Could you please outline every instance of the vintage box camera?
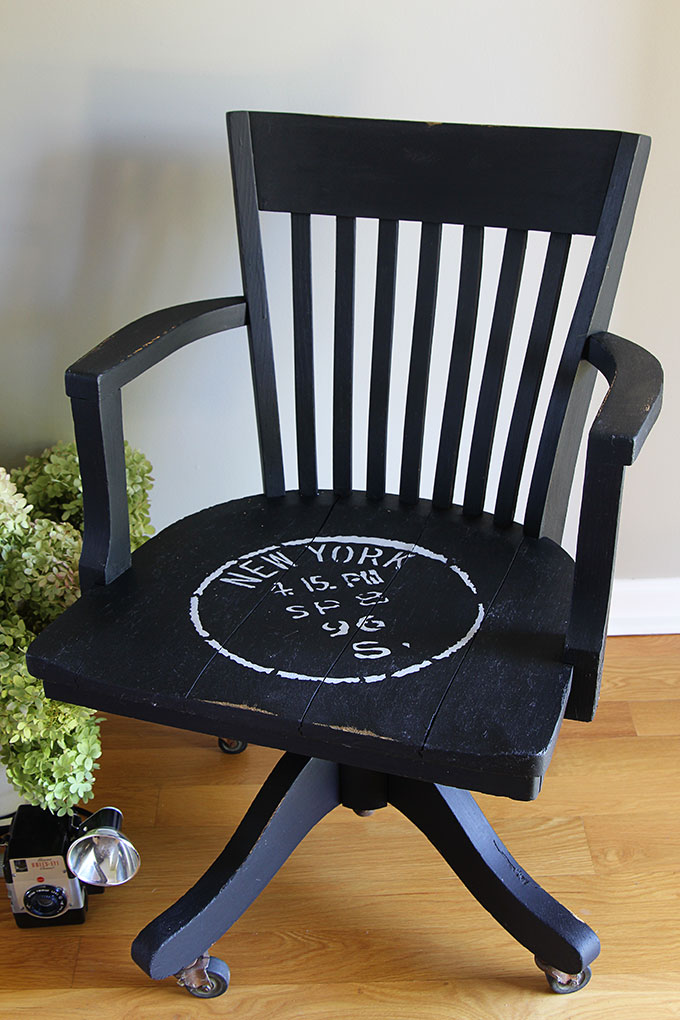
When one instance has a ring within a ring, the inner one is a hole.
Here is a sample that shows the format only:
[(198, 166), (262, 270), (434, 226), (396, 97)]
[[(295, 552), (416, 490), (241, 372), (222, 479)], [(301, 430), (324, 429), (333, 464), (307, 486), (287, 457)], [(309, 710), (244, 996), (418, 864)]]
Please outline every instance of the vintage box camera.
[(103, 892), (84, 885), (69, 869), (66, 862), (67, 849), (76, 837), (81, 819), (77, 817), (57, 817), (37, 807), (22, 805), (17, 810), (12, 824), (4, 857), (4, 875), (12, 910), (18, 927), (27, 927), (83, 923), (86, 918), (88, 891)]

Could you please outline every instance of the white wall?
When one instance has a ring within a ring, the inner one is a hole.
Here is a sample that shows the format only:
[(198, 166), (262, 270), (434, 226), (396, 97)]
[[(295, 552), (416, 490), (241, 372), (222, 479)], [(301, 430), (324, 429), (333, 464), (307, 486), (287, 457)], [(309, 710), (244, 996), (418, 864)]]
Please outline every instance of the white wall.
[[(240, 292), (224, 124), (225, 110), (247, 108), (434, 120), (616, 128), (653, 134), (652, 157), (612, 328), (648, 346), (665, 364), (670, 399), (639, 463), (628, 474), (617, 573), (624, 578), (680, 576), (680, 547), (676, 538), (678, 479), (675, 452), (680, 416), (673, 392), (679, 369), (674, 314), (679, 216), (677, 173), (678, 74), (676, 52), (680, 7), (674, 0), (429, 0), (347, 0), (342, 3), (188, 0), (68, 0), (5, 0), (1, 3), (0, 76), (0, 356), (3, 412), (0, 463), (15, 464), (25, 453), (72, 434), (61, 374), (66, 365), (122, 323), (155, 308), (197, 298)], [(238, 384), (247, 362), (243, 337), (234, 334), (210, 339), (178, 355), (125, 391), (128, 438), (147, 452), (156, 467), (155, 519), (161, 525), (200, 506), (257, 486), (253, 434), (239, 424), (250, 400)]]

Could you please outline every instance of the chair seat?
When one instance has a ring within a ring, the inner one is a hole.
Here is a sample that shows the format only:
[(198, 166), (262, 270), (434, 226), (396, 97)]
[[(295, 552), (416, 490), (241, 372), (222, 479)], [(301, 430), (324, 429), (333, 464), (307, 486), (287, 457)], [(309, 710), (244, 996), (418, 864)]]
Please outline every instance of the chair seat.
[(525, 799), (535, 797), (551, 755), (570, 689), (571, 668), (561, 660), (574, 569), (570, 557), (552, 541), (526, 538), (519, 526), (498, 529), (489, 514), (467, 519), (458, 508), (436, 511), (428, 501), (406, 506), (391, 496), (377, 502), (357, 493), (343, 499), (325, 491), (312, 499), (290, 493), (276, 500), (257, 495), (209, 508), (169, 527), (134, 553), (131, 568), (111, 584), (91, 589), (36, 639), (29, 652), (29, 670), (43, 679), (48, 696), (201, 732), (239, 737), (259, 743), (391, 773)]

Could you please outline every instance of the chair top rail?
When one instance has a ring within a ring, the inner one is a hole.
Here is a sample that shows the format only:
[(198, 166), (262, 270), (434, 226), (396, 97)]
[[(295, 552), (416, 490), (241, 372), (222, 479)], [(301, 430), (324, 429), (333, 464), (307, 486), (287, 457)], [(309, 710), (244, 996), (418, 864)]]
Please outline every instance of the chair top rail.
[(264, 211), (281, 211), (361, 217), (458, 223), (595, 235), (622, 132), (578, 129), (530, 128), (458, 124), (440, 124), (287, 114), (235, 113), (230, 118), (248, 117), (250, 122), (259, 208)]

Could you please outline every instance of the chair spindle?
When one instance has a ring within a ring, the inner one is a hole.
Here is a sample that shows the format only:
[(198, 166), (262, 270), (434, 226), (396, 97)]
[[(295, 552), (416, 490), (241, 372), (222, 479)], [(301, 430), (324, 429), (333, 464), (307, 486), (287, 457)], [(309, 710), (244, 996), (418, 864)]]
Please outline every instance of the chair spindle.
[(433, 501), (436, 507), (447, 508), (452, 504), (454, 483), (458, 458), (478, 309), (483, 255), (484, 227), (465, 226), (463, 232), (459, 286), (453, 340), (442, 420), (433, 494)]
[(386, 474), (386, 438), (394, 321), (399, 222), (394, 220), (381, 220), (379, 224), (377, 258), (371, 375), (369, 405), (367, 459), (367, 494), (372, 498), (379, 499), (385, 494)]
[(356, 220), (350, 217), (338, 217), (336, 221), (336, 267), (334, 341), (333, 412), (333, 487), (335, 492), (342, 495), (349, 493), (352, 487), (352, 420), (355, 276)]
[(468, 515), (475, 516), (482, 512), (503, 380), (522, 273), (527, 241), (527, 231), (510, 229), (507, 233), (485, 363), (476, 411), (464, 500), (464, 512)]
[(416, 502), (419, 497), (419, 488), (426, 405), (437, 293), (441, 246), (442, 224), (424, 222), (422, 226), (417, 287), (403, 439), (400, 486), (400, 498), (406, 502)]
[(313, 345), (310, 215), (306, 214), (292, 214), (291, 219), (293, 300), (296, 429), (299, 491), (304, 495), (314, 495), (318, 489), (316, 454)]

